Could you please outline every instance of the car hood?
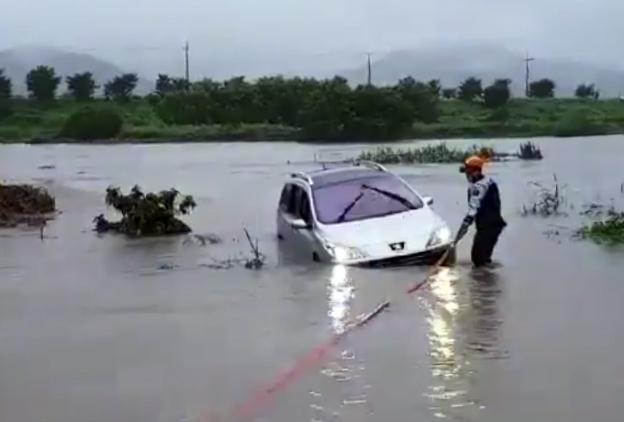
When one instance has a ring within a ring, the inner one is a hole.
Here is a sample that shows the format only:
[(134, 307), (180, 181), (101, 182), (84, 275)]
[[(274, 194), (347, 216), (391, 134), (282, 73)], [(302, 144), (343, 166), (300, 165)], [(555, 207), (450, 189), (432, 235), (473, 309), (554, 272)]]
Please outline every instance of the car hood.
[(321, 236), (333, 244), (359, 248), (375, 255), (379, 255), (379, 250), (388, 251), (390, 243), (405, 242), (405, 251), (419, 251), (425, 249), (432, 233), (437, 228), (445, 225), (444, 221), (427, 206), (417, 210), (376, 218), (323, 226), (320, 231)]

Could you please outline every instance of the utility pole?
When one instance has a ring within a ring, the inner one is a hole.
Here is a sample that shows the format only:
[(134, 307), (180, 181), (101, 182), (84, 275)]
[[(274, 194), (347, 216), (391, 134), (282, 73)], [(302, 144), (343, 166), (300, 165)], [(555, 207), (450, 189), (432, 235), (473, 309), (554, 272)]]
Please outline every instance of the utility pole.
[(371, 52), (367, 53), (367, 59), (368, 57), (367, 64), (368, 70), (367, 85), (370, 87), (372, 84), (372, 71), (371, 56)]
[(187, 41), (184, 48), (185, 54), (185, 69), (186, 89), (189, 90), (190, 88), (190, 81), (189, 60), (189, 45), (188, 41)]
[(529, 56), (528, 52), (527, 51), (526, 58), (522, 60), (525, 62), (525, 94), (527, 98), (530, 96), (530, 62), (535, 61), (535, 58)]

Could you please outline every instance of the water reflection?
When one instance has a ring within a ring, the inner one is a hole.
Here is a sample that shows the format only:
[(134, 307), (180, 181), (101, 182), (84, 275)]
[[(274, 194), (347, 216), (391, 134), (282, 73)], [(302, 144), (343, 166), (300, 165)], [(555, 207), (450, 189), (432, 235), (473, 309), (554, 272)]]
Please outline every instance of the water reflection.
[(350, 303), (354, 296), (354, 289), (352, 280), (348, 277), (348, 270), (346, 266), (342, 265), (333, 266), (328, 288), (329, 290), (329, 310), (328, 314), (330, 318), (333, 330), (337, 334), (343, 334), (347, 322), (350, 317)]
[(463, 277), (458, 269), (443, 268), (433, 278), (430, 285), (430, 297), (424, 301), (429, 314), (427, 320), (429, 328), (428, 338), (430, 349), (432, 380), (428, 397), (432, 402), (431, 409), (435, 417), (456, 420), (480, 420), (478, 413), (483, 409), (478, 399), (474, 385), (478, 382), (476, 360), (481, 359), (499, 358), (507, 354), (501, 351), (499, 329), (502, 322), (498, 310), (498, 301), (500, 294), (498, 280), (493, 273), (472, 273), (470, 277)]
[[(372, 411), (367, 396), (367, 391), (370, 387), (366, 382), (364, 377), (365, 367), (350, 346), (349, 339), (345, 338), (340, 344), (337, 356), (324, 367), (321, 372), (324, 377), (322, 393), (316, 392), (311, 392), (312, 403), (310, 405), (313, 414), (311, 420), (322, 422), (334, 421), (340, 418), (341, 412), (348, 408), (349, 415), (353, 415), (359, 408), (370, 415)], [(338, 335), (343, 334), (353, 320), (352, 306), (355, 295), (355, 287), (347, 266), (337, 265), (332, 267), (327, 286), (328, 308), (328, 315), (333, 333)]]

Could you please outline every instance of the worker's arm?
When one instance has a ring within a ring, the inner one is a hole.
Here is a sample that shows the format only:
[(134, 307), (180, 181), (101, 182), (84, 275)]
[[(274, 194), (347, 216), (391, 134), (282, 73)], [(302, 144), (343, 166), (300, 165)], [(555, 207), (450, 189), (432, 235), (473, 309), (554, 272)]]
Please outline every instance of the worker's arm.
[(474, 221), (477, 214), (481, 206), (482, 201), (487, 192), (489, 184), (483, 180), (474, 184), (470, 187), (468, 205), (468, 211), (462, 223), (455, 239), (455, 243), (458, 243), (467, 233), (470, 226)]

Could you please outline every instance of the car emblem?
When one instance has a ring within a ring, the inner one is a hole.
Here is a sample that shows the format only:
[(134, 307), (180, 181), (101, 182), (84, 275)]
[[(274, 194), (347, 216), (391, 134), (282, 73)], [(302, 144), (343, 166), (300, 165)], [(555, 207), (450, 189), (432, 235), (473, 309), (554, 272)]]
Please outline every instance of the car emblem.
[(391, 251), (401, 251), (403, 250), (405, 246), (405, 242), (399, 242), (390, 244)]

